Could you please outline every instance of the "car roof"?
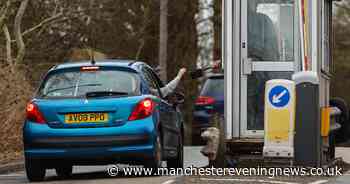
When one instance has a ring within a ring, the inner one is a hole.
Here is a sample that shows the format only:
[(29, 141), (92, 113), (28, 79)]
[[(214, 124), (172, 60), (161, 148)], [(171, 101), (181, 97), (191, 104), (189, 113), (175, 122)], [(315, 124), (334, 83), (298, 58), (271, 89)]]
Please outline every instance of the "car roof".
[(137, 66), (141, 64), (145, 64), (145, 63), (138, 61), (133, 60), (117, 59), (105, 59), (101, 60), (96, 60), (94, 65), (90, 60), (74, 61), (69, 61), (62, 64), (57, 65), (50, 70), (53, 70), (62, 69), (78, 67), (89, 66), (110, 66), (131, 68), (136, 69), (136, 65)]
[(224, 74), (222, 73), (210, 73), (207, 78), (210, 79), (223, 79), (224, 78)]

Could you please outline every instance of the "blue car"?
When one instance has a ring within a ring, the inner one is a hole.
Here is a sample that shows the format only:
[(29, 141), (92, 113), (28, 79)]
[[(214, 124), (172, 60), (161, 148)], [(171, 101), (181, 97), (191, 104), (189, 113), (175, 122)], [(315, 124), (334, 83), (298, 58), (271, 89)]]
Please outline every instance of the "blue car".
[(149, 168), (160, 168), (162, 161), (167, 161), (167, 166), (173, 168), (183, 168), (183, 146), (184, 122), (178, 107), (183, 102), (184, 96), (178, 93), (163, 97), (159, 89), (164, 86), (152, 69), (144, 63), (140, 62), (117, 60), (105, 60), (96, 62), (92, 61), (68, 63), (53, 67), (44, 78), (35, 96), (26, 107), (27, 114), (23, 129), (23, 136), (25, 160), (25, 166), (27, 177), (30, 181), (40, 181), (44, 179), (46, 169), (55, 169), (58, 176), (63, 178), (71, 176), (73, 165), (94, 165), (116, 163), (143, 165)]
[(212, 126), (211, 121), (214, 114), (218, 114), (223, 117), (224, 113), (224, 74), (220, 73), (213, 73), (208, 76), (200, 92), (200, 94), (197, 98), (195, 103), (193, 115), (192, 130), (192, 143), (196, 145), (200, 144), (204, 144), (200, 136), (203, 131)]

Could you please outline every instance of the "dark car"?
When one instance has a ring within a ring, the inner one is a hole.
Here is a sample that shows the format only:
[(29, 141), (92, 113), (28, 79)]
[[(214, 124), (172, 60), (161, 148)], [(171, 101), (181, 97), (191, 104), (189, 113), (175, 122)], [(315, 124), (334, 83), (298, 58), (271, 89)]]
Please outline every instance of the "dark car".
[(203, 143), (201, 140), (200, 134), (207, 128), (211, 126), (211, 119), (216, 113), (222, 116), (224, 115), (224, 74), (210, 74), (203, 86), (201, 90), (200, 94), (197, 98), (195, 103), (193, 115), (192, 130), (192, 143), (197, 144)]
[[(183, 119), (177, 106), (162, 96), (160, 89), (163, 85), (151, 67), (141, 62), (114, 60), (105, 60), (98, 62), (85, 62), (61, 64), (51, 69), (47, 74), (34, 97), (27, 106), (27, 116), (24, 124), (23, 135), (26, 173), (29, 181), (40, 181), (44, 179), (46, 169), (56, 169), (57, 176), (66, 177), (72, 175), (72, 165), (91, 165), (117, 163), (135, 164), (155, 168), (160, 167), (162, 161), (167, 161), (168, 167), (177, 168), (183, 167)], [(183, 101), (180, 95), (175, 95), (179, 102)]]

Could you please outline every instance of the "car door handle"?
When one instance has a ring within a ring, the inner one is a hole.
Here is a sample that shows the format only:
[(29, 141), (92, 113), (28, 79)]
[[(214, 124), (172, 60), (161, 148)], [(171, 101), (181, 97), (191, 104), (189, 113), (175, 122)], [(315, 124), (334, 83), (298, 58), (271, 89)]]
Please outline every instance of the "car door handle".
[(243, 58), (242, 65), (243, 65), (242, 67), (243, 75), (251, 75), (252, 73), (253, 66), (252, 61), (252, 59), (250, 58)]

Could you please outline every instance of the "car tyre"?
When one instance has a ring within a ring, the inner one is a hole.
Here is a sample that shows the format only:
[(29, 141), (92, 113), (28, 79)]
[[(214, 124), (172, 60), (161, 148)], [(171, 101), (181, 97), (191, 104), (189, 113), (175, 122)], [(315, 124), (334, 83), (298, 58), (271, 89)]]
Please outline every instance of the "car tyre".
[(192, 142), (191, 140), (192, 146), (197, 146), (201, 145), (200, 138), (200, 136), (193, 134), (192, 137)]
[(73, 166), (69, 165), (63, 165), (55, 168), (57, 176), (63, 179), (70, 178), (72, 176)]
[(46, 171), (45, 167), (42, 166), (40, 162), (35, 160), (29, 159), (25, 159), (25, 168), (27, 177), (30, 182), (38, 182), (43, 181), (45, 177)]
[(179, 136), (179, 144), (177, 152), (177, 156), (173, 158), (168, 159), (167, 162), (167, 167), (170, 168), (183, 168), (183, 161), (184, 155), (183, 140), (183, 136)]
[(162, 166), (162, 144), (160, 136), (157, 136), (155, 144), (155, 149), (153, 157), (145, 162), (144, 165), (145, 168), (152, 168), (154, 173), (156, 170)]
[(337, 120), (338, 122), (341, 126), (340, 131), (339, 129), (336, 133), (336, 137), (335, 138), (337, 143), (341, 143), (346, 142), (348, 141), (350, 137), (349, 135), (350, 131), (349, 116), (349, 109), (347, 104), (346, 101), (340, 98), (334, 98), (330, 100), (330, 106), (337, 107), (341, 110), (341, 114), (338, 120)]

